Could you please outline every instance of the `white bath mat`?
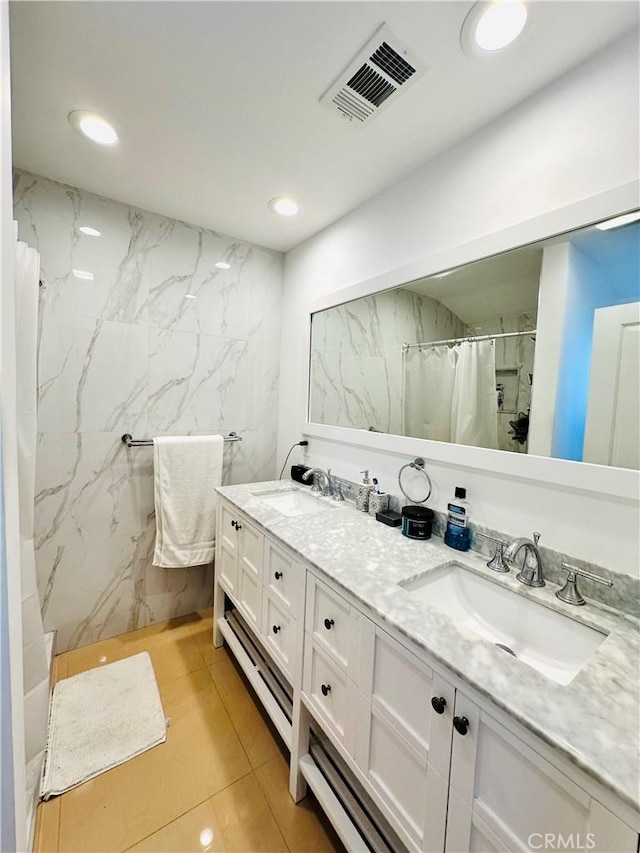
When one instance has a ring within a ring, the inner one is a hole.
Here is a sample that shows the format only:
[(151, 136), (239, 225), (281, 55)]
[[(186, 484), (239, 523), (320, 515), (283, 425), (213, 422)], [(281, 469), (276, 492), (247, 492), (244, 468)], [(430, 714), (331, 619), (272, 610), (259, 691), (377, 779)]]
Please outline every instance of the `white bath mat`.
[(41, 797), (45, 799), (62, 793), (132, 758), (166, 740), (166, 724), (152, 663), (148, 653), (143, 653), (61, 680), (54, 688), (51, 704), (47, 749), (41, 787)]

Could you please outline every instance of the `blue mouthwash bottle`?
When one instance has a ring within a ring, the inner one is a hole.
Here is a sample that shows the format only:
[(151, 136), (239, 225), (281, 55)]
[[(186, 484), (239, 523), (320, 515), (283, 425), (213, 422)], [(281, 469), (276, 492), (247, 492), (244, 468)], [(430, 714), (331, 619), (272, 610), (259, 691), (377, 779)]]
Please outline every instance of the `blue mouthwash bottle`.
[(460, 551), (466, 551), (470, 549), (470, 531), (468, 526), (469, 516), (469, 505), (466, 499), (466, 489), (461, 487), (456, 487), (454, 500), (448, 503), (447, 523), (444, 540), (447, 545)]

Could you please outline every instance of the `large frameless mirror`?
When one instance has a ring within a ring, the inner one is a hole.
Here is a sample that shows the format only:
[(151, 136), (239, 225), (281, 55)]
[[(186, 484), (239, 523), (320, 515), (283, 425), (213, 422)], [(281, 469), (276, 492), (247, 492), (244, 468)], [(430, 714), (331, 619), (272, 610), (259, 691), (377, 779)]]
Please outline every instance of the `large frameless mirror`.
[(638, 469), (640, 465), (640, 230), (639, 213), (620, 217), (335, 306), (312, 314), (309, 401), (309, 422), (515, 452)]

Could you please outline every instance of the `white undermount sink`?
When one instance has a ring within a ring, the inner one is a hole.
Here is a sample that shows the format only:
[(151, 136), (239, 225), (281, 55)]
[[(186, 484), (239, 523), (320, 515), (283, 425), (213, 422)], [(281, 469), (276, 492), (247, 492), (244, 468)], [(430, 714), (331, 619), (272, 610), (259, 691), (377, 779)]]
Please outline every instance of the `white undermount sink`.
[(290, 517), (306, 515), (329, 510), (336, 506), (316, 496), (300, 489), (292, 488), (286, 489), (252, 492), (253, 495), (266, 503), (271, 507), (286, 516)]
[(403, 581), (399, 584), (415, 598), (426, 603), (449, 616), (456, 624), (493, 643), (559, 684), (567, 685), (583, 667), (606, 638), (606, 634), (585, 625), (528, 598), (517, 594), (456, 564), (450, 564), (408, 581)]

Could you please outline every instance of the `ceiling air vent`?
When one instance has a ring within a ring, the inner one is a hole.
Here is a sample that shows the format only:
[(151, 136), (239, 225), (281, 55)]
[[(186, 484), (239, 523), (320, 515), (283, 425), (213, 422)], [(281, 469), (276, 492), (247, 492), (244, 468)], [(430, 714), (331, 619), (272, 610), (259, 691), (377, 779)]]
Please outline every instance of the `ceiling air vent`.
[(322, 97), (320, 101), (339, 113), (356, 126), (360, 126), (378, 114), (383, 106), (393, 102), (405, 90), (425, 73), (426, 69), (422, 62), (394, 36), (387, 25), (383, 23), (374, 36)]

